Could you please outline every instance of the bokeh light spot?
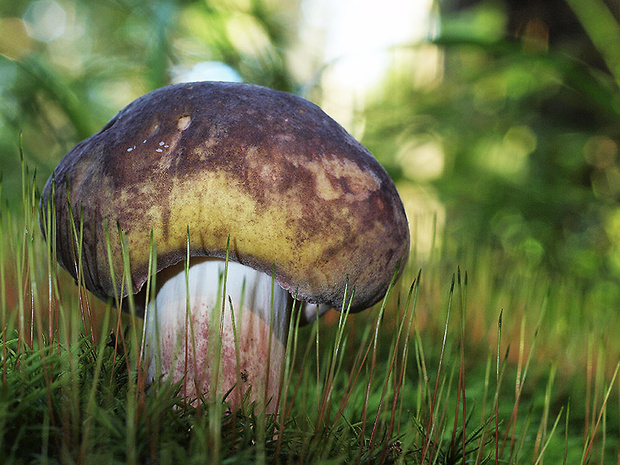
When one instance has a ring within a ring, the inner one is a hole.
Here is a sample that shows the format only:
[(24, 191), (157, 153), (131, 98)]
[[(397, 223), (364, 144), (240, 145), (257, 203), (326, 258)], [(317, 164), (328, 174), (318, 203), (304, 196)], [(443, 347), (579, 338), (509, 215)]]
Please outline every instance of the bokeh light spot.
[(40, 0), (30, 3), (23, 16), (24, 21), (28, 35), (37, 40), (44, 42), (50, 42), (64, 35), (66, 30), (67, 16), (63, 7), (55, 1), (47, 0)]

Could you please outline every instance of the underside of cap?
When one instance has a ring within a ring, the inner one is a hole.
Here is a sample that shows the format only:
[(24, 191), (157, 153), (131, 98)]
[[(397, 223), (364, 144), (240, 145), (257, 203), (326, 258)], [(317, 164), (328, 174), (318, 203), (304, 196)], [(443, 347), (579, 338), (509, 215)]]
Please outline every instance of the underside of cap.
[[(74, 275), (76, 256), (71, 230), (69, 204), (76, 222), (83, 217), (83, 264), (86, 287), (105, 300), (121, 285), (123, 262), (119, 229), (125, 234), (134, 290), (138, 293), (148, 277), (150, 231), (157, 246), (157, 270), (182, 261), (186, 255), (188, 230), (191, 256), (226, 257), (228, 242), (230, 259), (271, 274), (274, 269), (277, 283), (301, 300), (341, 308), (346, 288), (355, 290), (350, 310), (359, 311), (377, 302), (385, 293), (396, 269), (406, 261), (409, 249), (409, 228), (395, 185), (375, 158), (340, 126), (316, 106), (297, 96), (247, 84), (202, 82), (168, 86), (141, 97), (122, 110), (102, 130), (74, 147), (61, 161), (43, 190), (41, 206), (44, 212), (52, 198), (56, 209), (58, 262)], [(110, 237), (115, 283), (111, 279), (106, 237)]]

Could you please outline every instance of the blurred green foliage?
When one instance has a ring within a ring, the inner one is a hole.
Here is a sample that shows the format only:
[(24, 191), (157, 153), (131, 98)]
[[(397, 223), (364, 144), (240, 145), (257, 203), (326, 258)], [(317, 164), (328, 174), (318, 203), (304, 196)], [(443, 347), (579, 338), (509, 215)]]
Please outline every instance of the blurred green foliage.
[(0, 6), (0, 157), (4, 179), (4, 196), (12, 198), (19, 181), (18, 134), (22, 131), (24, 148), (30, 163), (39, 168), (39, 184), (44, 181), (62, 156), (76, 143), (94, 133), (125, 105), (142, 94), (171, 82), (175, 70), (188, 71), (199, 62), (220, 62), (233, 68), (245, 81), (291, 91), (294, 85), (285, 57), (298, 3), (262, 0), (208, 1), (161, 0), (150, 2), (131, 0), (105, 0), (96, 2), (39, 0), (17, 0)]
[[(562, 276), (576, 276), (606, 291), (613, 302), (620, 296), (617, 279), (620, 275), (620, 169), (618, 154), (620, 131), (620, 109), (619, 76), (582, 62), (535, 36), (508, 37), (505, 29), (508, 19), (501, 2), (483, 2), (467, 11), (443, 16), (440, 25), (440, 33), (433, 41), (441, 53), (440, 77), (429, 85), (417, 86), (408, 73), (395, 73), (366, 109), (366, 129), (364, 141), (374, 153), (379, 153), (395, 177), (427, 186), (439, 197), (446, 208), (446, 236), (464, 244), (490, 244), (532, 268), (545, 266)], [(427, 155), (429, 141), (437, 147), (443, 170), (429, 179), (419, 159)], [(614, 18), (609, 15), (599, 18), (602, 24)], [(589, 40), (584, 33), (580, 40)]]
[[(434, 78), (420, 83), (410, 71), (423, 63), (413, 61), (410, 67), (397, 66), (369, 99), (359, 115), (364, 122), (363, 141), (401, 185), (423, 186), (445, 206), (445, 235), (457, 238), (460, 244), (487, 243), (532, 267), (545, 266), (559, 273), (579, 276), (619, 298), (620, 256), (620, 167), (618, 157), (620, 106), (617, 45), (613, 39), (620, 28), (601, 0), (594, 0), (586, 10), (580, 0), (567, 0), (608, 67), (603, 70), (578, 60), (534, 34), (510, 37), (506, 29), (510, 19), (503, 1), (476, 2), (470, 8), (456, 12), (442, 11), (443, 1), (436, 2), (441, 18), (435, 38), (424, 44), (403, 44), (390, 54), (430, 47), (437, 53), (437, 68)], [(19, 132), (23, 133), (24, 152), (38, 171), (38, 185), (42, 184), (63, 154), (77, 142), (96, 131), (123, 106), (141, 94), (171, 82), (174, 74), (202, 62), (220, 62), (235, 70), (244, 81), (292, 92), (304, 87), (289, 59), (303, 12), (301, 1), (265, 0), (160, 0), (146, 3), (136, 0), (107, 0), (92, 2), (64, 0), (16, 0), (2, 3), (0, 14), (0, 159), (3, 178), (2, 196), (10, 200), (19, 186)], [(603, 24), (611, 37), (596, 33)]]

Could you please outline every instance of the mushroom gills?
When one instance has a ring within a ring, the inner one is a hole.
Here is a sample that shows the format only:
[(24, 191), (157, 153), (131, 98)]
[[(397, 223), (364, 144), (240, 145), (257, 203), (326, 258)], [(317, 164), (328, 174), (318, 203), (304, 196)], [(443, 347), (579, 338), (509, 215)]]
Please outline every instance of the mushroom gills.
[[(266, 407), (267, 411), (274, 411), (278, 398), (284, 361), (292, 298), (289, 293), (280, 287), (269, 275), (235, 262), (226, 262), (220, 259), (192, 258), (187, 274), (183, 262), (163, 270), (157, 276), (157, 295), (149, 305), (146, 318), (146, 351), (148, 363), (148, 380), (151, 385), (159, 380), (183, 381), (181, 393), (188, 399), (208, 398), (221, 400), (228, 392), (227, 400), (233, 409), (239, 407), (246, 392), (251, 387), (249, 401), (256, 401)], [(258, 398), (259, 393), (264, 393), (264, 398)], [(221, 297), (225, 289), (225, 300)]]

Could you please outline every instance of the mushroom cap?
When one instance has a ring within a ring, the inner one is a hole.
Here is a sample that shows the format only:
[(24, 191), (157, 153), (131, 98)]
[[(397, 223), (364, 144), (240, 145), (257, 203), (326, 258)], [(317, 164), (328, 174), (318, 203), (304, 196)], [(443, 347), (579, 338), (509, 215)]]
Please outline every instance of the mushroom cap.
[[(119, 227), (126, 235), (134, 292), (138, 293), (148, 278), (150, 231), (157, 245), (157, 271), (185, 260), (189, 230), (191, 256), (225, 257), (229, 238), (229, 259), (270, 274), (274, 269), (277, 283), (303, 301), (341, 308), (347, 283), (355, 289), (350, 311), (366, 309), (383, 297), (397, 268), (402, 269), (409, 252), (409, 230), (404, 208), (392, 180), (371, 153), (314, 104), (294, 95), (258, 86), (234, 83), (196, 82), (168, 86), (143, 95), (120, 111), (102, 130), (76, 145), (60, 162), (44, 188), (41, 203), (42, 219), (51, 204), (55, 207), (58, 262), (75, 277), (77, 257), (69, 206), (78, 232), (83, 227), (82, 265), (86, 288), (105, 301), (121, 286), (123, 263)], [(111, 277), (106, 236), (109, 240), (116, 284)]]

